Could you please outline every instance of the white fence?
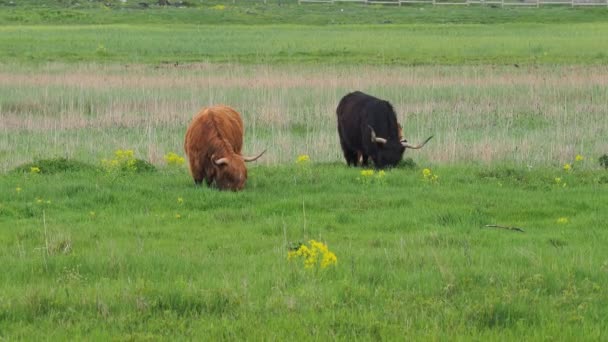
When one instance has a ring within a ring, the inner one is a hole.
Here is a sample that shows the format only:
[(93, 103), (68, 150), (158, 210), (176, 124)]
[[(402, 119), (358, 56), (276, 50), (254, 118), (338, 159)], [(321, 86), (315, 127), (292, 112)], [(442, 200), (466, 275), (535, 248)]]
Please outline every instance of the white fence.
[(400, 6), (406, 4), (426, 4), (435, 6), (438, 5), (462, 5), (466, 6), (471, 5), (489, 5), (505, 7), (506, 6), (530, 6), (539, 7), (542, 5), (565, 5), (574, 7), (577, 6), (608, 6), (608, 0), (525, 0), (521, 1), (507, 0), (298, 0), (298, 4), (309, 3), (354, 3), (371, 4), (392, 5), (396, 5)]

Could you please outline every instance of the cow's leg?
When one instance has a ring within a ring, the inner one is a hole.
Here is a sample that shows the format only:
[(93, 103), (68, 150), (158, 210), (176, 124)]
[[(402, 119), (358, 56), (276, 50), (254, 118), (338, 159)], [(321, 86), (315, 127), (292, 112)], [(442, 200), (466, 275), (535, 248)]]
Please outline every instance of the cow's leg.
[(200, 185), (204, 179), (204, 175), (202, 167), (200, 165), (198, 158), (194, 156), (190, 156), (189, 159), (189, 163), (190, 171), (194, 181), (195, 185)]
[(348, 166), (357, 166), (359, 161), (359, 153), (356, 151), (350, 150), (341, 140), (341, 145), (343, 152), (344, 156)]
[(362, 154), (361, 157), (361, 166), (363, 166), (368, 167), (369, 165), (369, 156), (365, 154)]
[(344, 140), (344, 136), (339, 126), (338, 131), (338, 132), (340, 140), (340, 144), (343, 151), (344, 156), (348, 166), (356, 166), (358, 165), (359, 157), (358, 152), (356, 151), (351, 150), (346, 144)]
[(359, 156), (359, 155), (356, 151), (352, 151), (345, 149), (344, 150), (344, 156), (346, 160), (348, 166), (358, 166)]

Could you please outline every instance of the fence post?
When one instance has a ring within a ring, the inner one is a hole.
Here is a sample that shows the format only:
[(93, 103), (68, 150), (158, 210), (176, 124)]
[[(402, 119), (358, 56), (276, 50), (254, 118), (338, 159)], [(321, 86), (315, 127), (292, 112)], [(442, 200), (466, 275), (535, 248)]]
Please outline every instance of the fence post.
[(501, 8), (504, 8), (504, 0), (501, 0)]

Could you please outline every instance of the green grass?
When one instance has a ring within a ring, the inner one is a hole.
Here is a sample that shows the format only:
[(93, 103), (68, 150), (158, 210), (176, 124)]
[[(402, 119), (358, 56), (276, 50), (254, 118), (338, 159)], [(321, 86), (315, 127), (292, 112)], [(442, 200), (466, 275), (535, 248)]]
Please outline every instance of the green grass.
[[(608, 176), (599, 167), (567, 173), (560, 169), (524, 170), (505, 167), (453, 166), (432, 168), (439, 177), (437, 184), (424, 182), (420, 168), (391, 170), (380, 180), (363, 181), (360, 170), (334, 164), (312, 164), (307, 166), (251, 167), (247, 189), (239, 194), (195, 187), (185, 169), (165, 169), (159, 173), (110, 175), (99, 172), (58, 173), (53, 175), (11, 174), (0, 177), (0, 274), (0, 337), (11, 339), (68, 339), (224, 338), (235, 339), (340, 338), (490, 339), (603, 338), (606, 320), (608, 260), (605, 206)], [(324, 241), (339, 259), (335, 268), (312, 272), (286, 260), (288, 244), (313, 239)], [(486, 223), (522, 227), (526, 233), (486, 228)], [(558, 175), (567, 187), (554, 183)], [(564, 225), (556, 222), (563, 216), (569, 220)]]
[[(444, 24), (448, 23), (465, 24), (540, 23), (570, 23), (606, 22), (607, 9), (601, 6), (592, 8), (561, 6), (547, 6), (540, 8), (520, 8), (516, 7), (494, 8), (487, 6), (453, 7), (407, 6), (398, 7), (390, 6), (369, 6), (343, 3), (334, 5), (298, 5), (293, 1), (268, 1), (267, 5), (260, 1), (238, 1), (231, 3), (224, 1), (189, 1), (193, 6), (182, 8), (153, 6), (143, 10), (139, 3), (147, 1), (129, 1), (125, 4), (114, 0), (100, 2), (92, 1), (85, 1), (75, 4), (45, 0), (20, 0), (16, 6), (7, 6), (5, 2), (0, 1), (0, 23), (5, 24), (150, 24), (202, 24), (225, 25), (241, 24), (245, 25), (290, 24), (309, 25), (378, 24), (408, 24), (421, 23)], [(224, 5), (223, 9), (218, 9), (217, 4)], [(112, 6), (105, 6), (111, 2)]]
[(471, 24), (438, 24), (330, 26), (270, 25), (259, 26), (161, 25), (146, 26), (142, 25), (66, 25), (42, 26), (9, 25), (0, 28), (0, 45), (4, 46), (0, 53), (0, 58), (6, 62), (20, 61), (34, 63), (50, 61), (142, 63), (182, 62), (296, 63), (365, 64), (556, 64), (602, 64), (608, 61), (604, 47), (608, 45), (608, 38), (601, 33), (608, 30), (608, 23), (564, 24), (505, 24), (493, 25)]
[(433, 65), (440, 64), (605, 64), (608, 60), (604, 47), (608, 45), (608, 39), (602, 32), (608, 31), (607, 8), (578, 8), (550, 7), (537, 9), (476, 7), (448, 8), (335, 5), (264, 4), (260, 2), (227, 4), (223, 10), (214, 9), (215, 3), (193, 2), (191, 8), (155, 7), (143, 10), (134, 2), (123, 4), (116, 2), (110, 8), (99, 2), (74, 3), (48, 1), (41, 3), (27, 2), (11, 7), (5, 4), (0, 14), (0, 61), (42, 63), (49, 61), (144, 63), (179, 62), (300, 63)]

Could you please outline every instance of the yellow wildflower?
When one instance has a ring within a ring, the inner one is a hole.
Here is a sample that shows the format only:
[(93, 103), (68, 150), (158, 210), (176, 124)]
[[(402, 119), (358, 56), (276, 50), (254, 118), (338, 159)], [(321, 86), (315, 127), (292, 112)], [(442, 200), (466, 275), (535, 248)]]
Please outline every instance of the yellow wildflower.
[(377, 174), (378, 179), (379, 178), (381, 178), (385, 177), (386, 174), (384, 170), (380, 170)]
[(557, 219), (557, 223), (560, 224), (565, 224), (569, 222), (568, 218), (566, 217), (561, 217)]
[(225, 9), (225, 5), (216, 5), (210, 8), (213, 8), (211, 9), (218, 10), (223, 10)]
[(22, 188), (20, 187), (16, 187), (15, 190), (18, 194), (19, 193), (22, 191)]
[(298, 250), (299, 256), (309, 257), (311, 255), (311, 251), (310, 250), (306, 245), (302, 245)]
[(582, 155), (578, 154), (577, 154), (575, 158), (575, 161), (580, 161), (584, 160), (584, 157)]
[(422, 170), (423, 177), (425, 181), (427, 181), (431, 183), (436, 183), (439, 177), (439, 176), (432, 173), (431, 169), (427, 168), (426, 168)]
[(309, 242), (310, 247), (303, 244), (299, 246), (297, 250), (293, 250), (289, 251), (287, 257), (289, 261), (299, 257), (303, 258), (304, 269), (312, 269), (316, 267), (325, 268), (337, 264), (337, 258), (335, 254), (329, 250), (326, 244), (311, 239)]
[(185, 160), (184, 158), (172, 152), (170, 152), (164, 156), (165, 162), (166, 160), (167, 165), (174, 166), (179, 166), (183, 164), (184, 164)]
[(115, 156), (120, 160), (126, 160), (131, 159), (134, 157), (134, 153), (133, 150), (122, 150), (118, 149), (120, 150), (115, 151)]
[(315, 257), (308, 257), (310, 258), (306, 258), (304, 262), (304, 267), (308, 269), (313, 268), (315, 265), (317, 261)]
[(175, 218), (178, 219), (182, 218), (181, 217), (181, 215), (179, 214), (175, 214)]
[(288, 252), (288, 260), (291, 260), (295, 258), (299, 255), (297, 250), (291, 250), (289, 251)]
[(327, 252), (327, 253), (323, 255), (323, 258), (321, 262), (321, 268), (325, 268), (329, 266), (337, 264), (337, 259), (336, 255), (332, 252)]
[(318, 242), (314, 240), (310, 240), (310, 242), (309, 242), (314, 252), (315, 251), (320, 252), (324, 254), (327, 253), (328, 253), (328, 248), (324, 243)]
[(566, 163), (563, 167), (563, 169), (567, 172), (571, 171), (572, 169), (572, 165), (570, 163)]
[(109, 173), (117, 171), (136, 171), (136, 161), (133, 150), (119, 150), (114, 151), (115, 158), (110, 160), (102, 159), (102, 165)]
[(562, 179), (559, 177), (555, 177), (555, 183), (559, 185), (560, 184)]
[(34, 166), (30, 168), (30, 172), (36, 174), (36, 173), (40, 173), (41, 171), (39, 167)]
[(297, 157), (296, 164), (302, 164), (306, 163), (310, 161), (310, 159), (309, 155), (305, 154), (304, 155), (300, 155)]
[(177, 199), (177, 203), (181, 205), (181, 203), (182, 205), (184, 201), (182, 197), (178, 197)]
[(370, 170), (372, 169), (368, 170), (363, 170), (360, 172), (361, 176), (365, 177), (369, 177), (373, 176), (374, 172), (374, 170)]
[(97, 214), (93, 211), (90, 211), (89, 213), (90, 217), (95, 217), (96, 215)]

